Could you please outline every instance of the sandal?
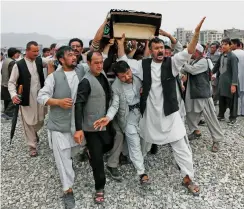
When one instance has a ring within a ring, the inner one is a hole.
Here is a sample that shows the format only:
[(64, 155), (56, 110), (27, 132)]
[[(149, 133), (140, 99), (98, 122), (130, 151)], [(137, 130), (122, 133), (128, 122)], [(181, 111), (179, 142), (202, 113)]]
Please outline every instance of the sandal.
[(213, 144), (211, 150), (212, 152), (216, 152), (215, 153), (219, 151), (219, 142), (213, 142)]
[(188, 175), (186, 175), (183, 179), (182, 185), (186, 187), (187, 188), (189, 192), (193, 194), (193, 196), (199, 196), (200, 192), (200, 190), (198, 186), (193, 183), (191, 179), (190, 179)]
[(94, 197), (94, 200), (96, 204), (102, 204), (104, 201), (104, 190), (97, 190)]
[(29, 152), (30, 156), (31, 157), (36, 157), (38, 155), (37, 150), (36, 148), (32, 148), (31, 146), (30, 150), (30, 154)]
[(149, 178), (147, 174), (144, 174), (140, 175), (140, 181), (141, 185), (145, 185), (150, 184)]

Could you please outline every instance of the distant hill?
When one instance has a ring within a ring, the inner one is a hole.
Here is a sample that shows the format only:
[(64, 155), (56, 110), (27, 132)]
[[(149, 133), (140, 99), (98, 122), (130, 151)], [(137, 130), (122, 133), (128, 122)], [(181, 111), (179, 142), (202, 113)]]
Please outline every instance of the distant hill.
[[(7, 47), (7, 48), (12, 47), (25, 47), (28, 42), (31, 41), (35, 41), (39, 44), (43, 45), (43, 47), (48, 47), (53, 43), (68, 43), (69, 39), (61, 39), (63, 40), (56, 39), (48, 35), (44, 35), (36, 33), (26, 33), (28, 34), (20, 33), (2, 33), (1, 36), (1, 46), (2, 48)], [(78, 37), (79, 38), (83, 41), (85, 47), (88, 47), (90, 39), (85, 39)]]

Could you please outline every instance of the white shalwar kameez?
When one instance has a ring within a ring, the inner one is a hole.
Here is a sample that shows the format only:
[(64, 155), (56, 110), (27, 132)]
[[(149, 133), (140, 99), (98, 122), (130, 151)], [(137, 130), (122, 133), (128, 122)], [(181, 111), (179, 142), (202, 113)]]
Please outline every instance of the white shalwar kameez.
[[(161, 145), (165, 144), (170, 143), (172, 147), (174, 156), (177, 163), (181, 169), (182, 176), (184, 177), (188, 174), (190, 178), (194, 177), (192, 154), (188, 141), (186, 134), (186, 130), (183, 122), (180, 115), (179, 111), (173, 113), (165, 117), (163, 105), (164, 101), (163, 93), (163, 89), (161, 81), (161, 63), (156, 63), (152, 60), (151, 67), (151, 74), (152, 82), (151, 87), (147, 101), (146, 108), (142, 118), (139, 125), (142, 138), (146, 141), (155, 144)], [(174, 76), (177, 76), (180, 71), (182, 67), (186, 62), (190, 60), (191, 55), (185, 50), (176, 54), (172, 58), (172, 72)], [(142, 60), (138, 61), (129, 59), (124, 55), (118, 60), (123, 60), (127, 62), (131, 68), (134, 74), (141, 78), (143, 81), (143, 77)]]
[[(74, 183), (74, 179), (75, 175), (72, 165), (72, 161), (71, 157), (80, 149), (80, 145), (75, 142), (73, 136), (75, 129), (74, 112), (74, 104), (72, 110), (71, 125), (71, 131), (68, 133), (63, 133), (61, 132), (48, 130), (49, 140), (49, 145), (51, 149), (53, 149), (54, 156), (60, 177), (63, 186), (63, 190), (65, 191), (72, 187)], [(52, 74), (50, 74), (45, 81), (45, 85), (40, 91), (37, 99), (39, 103), (46, 104), (46, 103), (51, 97), (52, 99), (55, 82), (54, 78)], [(75, 71), (75, 70), (68, 72), (64, 72), (67, 78), (68, 83), (71, 91), (72, 101), (73, 99), (73, 104), (75, 103), (77, 91), (79, 80)]]

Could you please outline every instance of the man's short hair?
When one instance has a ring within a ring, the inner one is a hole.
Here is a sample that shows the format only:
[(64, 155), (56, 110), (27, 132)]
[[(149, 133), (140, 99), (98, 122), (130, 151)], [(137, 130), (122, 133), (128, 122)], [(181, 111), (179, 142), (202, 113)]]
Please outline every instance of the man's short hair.
[(87, 61), (91, 62), (93, 54), (96, 53), (100, 54), (102, 56), (101, 52), (99, 51), (90, 51), (89, 53), (88, 51), (87, 57)]
[(209, 45), (211, 46), (216, 46), (216, 50), (217, 49), (219, 48), (219, 44), (216, 42), (214, 42)]
[(12, 47), (8, 49), (7, 53), (9, 58), (11, 58), (17, 53), (17, 49), (13, 47)]
[(159, 43), (162, 43), (164, 46), (164, 41), (161, 39), (157, 37), (154, 38), (149, 41), (149, 49), (153, 48), (152, 47), (152, 43), (157, 43), (155, 44)]
[(240, 39), (236, 38), (235, 39), (231, 39), (231, 41), (232, 43), (237, 45), (237, 47), (240, 47), (241, 46), (241, 42)]
[(51, 50), (48, 48), (43, 48), (42, 52), (45, 53)]
[(64, 56), (65, 52), (69, 52), (74, 50), (69, 46), (63, 46), (59, 48), (56, 54), (57, 59), (60, 64), (62, 65), (62, 64), (59, 59), (64, 58)]
[(94, 40), (90, 40), (89, 42), (89, 46), (93, 45), (92, 44), (92, 41)]
[(37, 46), (38, 46), (38, 43), (35, 41), (31, 41), (27, 43), (26, 48), (28, 51), (30, 49), (32, 45)]
[(168, 49), (171, 50), (171, 47), (167, 45), (163, 46), (166, 48), (164, 49)]
[(54, 43), (50, 45), (50, 50), (54, 49), (56, 47), (56, 43)]
[(112, 69), (116, 76), (117, 75), (119, 74), (117, 73), (126, 73), (130, 67), (127, 62), (126, 62), (122, 60), (123, 61), (119, 61), (113, 64)]
[(71, 46), (71, 43), (74, 42), (79, 42), (81, 46), (82, 48), (83, 46), (83, 44), (82, 40), (81, 40), (77, 38), (74, 38), (70, 40), (68, 45)]
[(225, 43), (231, 45), (231, 41), (230, 38), (225, 38), (223, 39), (222, 39), (221, 43)]

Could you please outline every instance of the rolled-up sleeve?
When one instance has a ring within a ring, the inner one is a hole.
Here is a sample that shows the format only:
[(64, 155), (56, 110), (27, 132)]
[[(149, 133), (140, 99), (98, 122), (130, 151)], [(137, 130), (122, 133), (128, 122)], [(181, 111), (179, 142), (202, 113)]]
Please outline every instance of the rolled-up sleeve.
[(54, 79), (53, 74), (51, 74), (46, 78), (45, 83), (43, 88), (39, 90), (37, 100), (38, 103), (42, 105), (46, 105), (47, 101), (51, 98), (53, 97), (53, 93), (55, 84), (55, 80)]
[(8, 90), (10, 94), (11, 98), (12, 98), (17, 95), (17, 93), (16, 89), (17, 83), (19, 76), (19, 72), (17, 64), (16, 63), (13, 67), (10, 77), (10, 78), (8, 82)]
[(190, 59), (192, 55), (188, 53), (188, 50), (186, 49), (176, 54), (172, 57), (172, 72), (174, 77), (176, 77), (178, 75), (182, 68), (184, 64), (185, 64), (190, 61)]

